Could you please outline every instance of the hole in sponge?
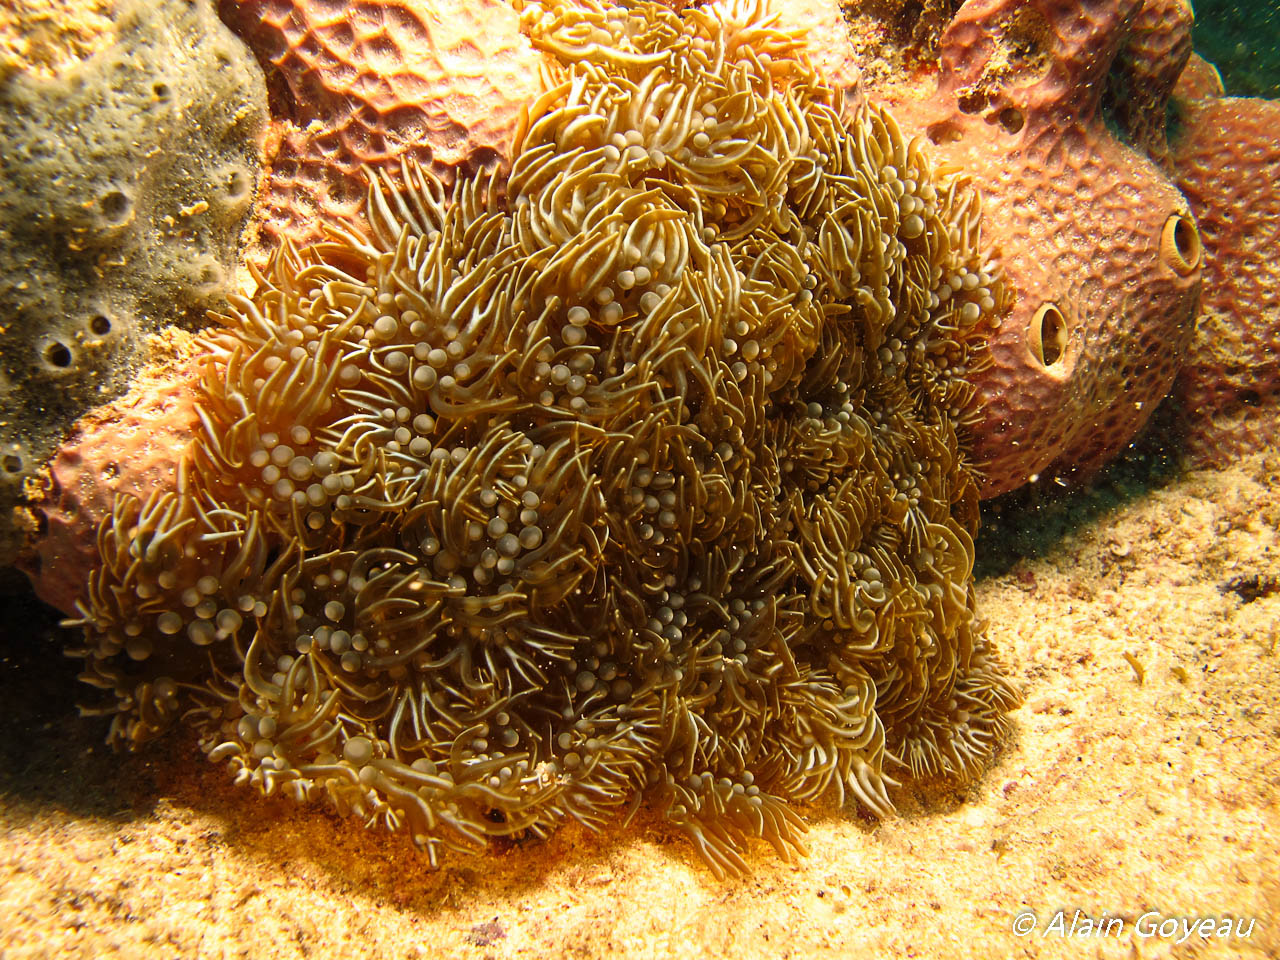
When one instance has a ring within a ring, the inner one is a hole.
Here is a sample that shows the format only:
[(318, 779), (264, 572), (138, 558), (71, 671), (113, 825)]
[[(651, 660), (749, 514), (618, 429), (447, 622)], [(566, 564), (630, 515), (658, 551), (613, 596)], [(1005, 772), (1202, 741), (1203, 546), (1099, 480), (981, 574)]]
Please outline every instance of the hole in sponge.
[(1067, 325), (1065, 317), (1055, 304), (1047, 303), (1041, 305), (1030, 321), (1027, 332), (1028, 344), (1034, 357), (1044, 368), (1050, 368), (1061, 361), (1066, 352), (1067, 342)]
[(194, 272), (194, 280), (198, 290), (205, 291), (211, 291), (221, 285), (224, 276), (221, 266), (214, 261), (210, 260), (196, 264)]
[(937, 144), (951, 143), (959, 141), (963, 135), (960, 128), (949, 121), (942, 121), (931, 125), (926, 128), (926, 134), (932, 143)]
[(201, 254), (183, 263), (178, 264), (176, 272), (183, 282), (188, 296), (199, 298), (211, 297), (222, 291), (225, 280), (225, 272), (217, 260), (211, 254)]
[(1189, 215), (1181, 212), (1175, 212), (1168, 217), (1162, 230), (1160, 245), (1161, 260), (1180, 276), (1188, 276), (1200, 266), (1202, 255), (1202, 247), (1198, 230), (1194, 222)]
[(15, 454), (9, 454), (4, 456), (0, 464), (5, 472), (9, 474), (16, 474), (21, 472), (23, 468), (23, 461), (21, 457)]
[(958, 98), (957, 105), (962, 112), (968, 114), (979, 114), (989, 105), (989, 96), (979, 89), (962, 93)]
[(1015, 134), (1019, 132), (1024, 125), (1025, 119), (1021, 110), (1016, 107), (1008, 106), (999, 111), (997, 119), (1001, 126), (1010, 134)]
[(237, 202), (243, 200), (249, 192), (251, 187), (250, 177), (243, 170), (233, 169), (226, 174), (223, 181), (223, 186), (227, 199), (233, 202)]
[(152, 87), (152, 94), (157, 103), (167, 103), (171, 100), (173, 95), (171, 87), (167, 83), (161, 82), (155, 82)]
[(118, 190), (112, 190), (102, 195), (99, 199), (99, 207), (106, 222), (111, 225), (120, 225), (127, 221), (130, 215), (132, 205), (130, 199), (122, 192)]
[(54, 341), (45, 346), (43, 353), (44, 359), (53, 366), (64, 369), (71, 365), (73, 358), (71, 350), (64, 344), (58, 341)]
[(91, 333), (97, 336), (104, 336), (109, 333), (112, 327), (110, 319), (104, 314), (98, 313), (90, 317), (87, 324)]

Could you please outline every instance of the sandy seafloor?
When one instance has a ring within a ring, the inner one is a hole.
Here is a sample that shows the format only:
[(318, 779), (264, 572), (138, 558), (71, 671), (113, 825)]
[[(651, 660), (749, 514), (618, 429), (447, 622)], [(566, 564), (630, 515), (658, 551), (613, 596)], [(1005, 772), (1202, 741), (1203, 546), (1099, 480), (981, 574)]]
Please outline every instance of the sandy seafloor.
[[(62, 659), (51, 627), (31, 633), (32, 614), (11, 602), (0, 650), (0, 959), (74, 957), (684, 958), (865, 957), (1277, 957), (1280, 950), (1280, 457), (1270, 454), (1223, 472), (1193, 472), (1154, 482), (1109, 481), (1088, 494), (1007, 513), (981, 541), (980, 609), (1026, 695), (1011, 737), (985, 777), (973, 785), (900, 789), (897, 816), (881, 823), (833, 810), (808, 810), (810, 856), (787, 865), (760, 844), (750, 880), (716, 882), (680, 836), (651, 818), (600, 836), (569, 826), (545, 843), (529, 842), (431, 869), (406, 839), (363, 831), (358, 823), (233, 787), (225, 770), (206, 763), (192, 744), (175, 738), (137, 756), (116, 756), (100, 745), (104, 721), (76, 717), (75, 665)], [(1180, 945), (1136, 924), (1145, 919), (1229, 917), (1255, 921), (1248, 939), (1193, 938)], [(1065, 936), (1076, 910), (1084, 918), (1117, 918), (1100, 937)], [(1033, 912), (1034, 932), (1014, 936), (1015, 918)], [(1062, 909), (1065, 930), (1050, 929)]]

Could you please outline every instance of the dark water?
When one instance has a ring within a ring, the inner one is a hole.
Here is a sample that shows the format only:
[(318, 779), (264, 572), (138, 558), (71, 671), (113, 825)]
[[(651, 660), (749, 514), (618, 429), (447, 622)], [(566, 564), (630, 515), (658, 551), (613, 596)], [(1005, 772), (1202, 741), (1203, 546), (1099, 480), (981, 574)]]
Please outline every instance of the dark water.
[(1197, 52), (1219, 68), (1228, 95), (1280, 99), (1280, 0), (1194, 0), (1195, 17), (1194, 44)]

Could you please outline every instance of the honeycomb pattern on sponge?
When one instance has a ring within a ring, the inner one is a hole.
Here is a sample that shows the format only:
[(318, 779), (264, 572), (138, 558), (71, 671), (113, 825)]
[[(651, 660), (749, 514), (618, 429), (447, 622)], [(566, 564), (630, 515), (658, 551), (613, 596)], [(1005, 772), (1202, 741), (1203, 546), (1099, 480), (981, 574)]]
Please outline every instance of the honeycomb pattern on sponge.
[(190, 347), (167, 344), (153, 351), (169, 360), (144, 366), (126, 393), (80, 418), (47, 465), (48, 483), (30, 508), (42, 518), (40, 535), (17, 565), (29, 576), (39, 598), (54, 608), (73, 614), (75, 601), (97, 559), (96, 531), (103, 520), (113, 516), (116, 494), (127, 493), (142, 497), (175, 487), (180, 459), (198, 424), (191, 382), (195, 374), (187, 357)]
[(226, 296), (236, 268), (240, 233), (252, 207), (259, 177), (261, 139), (267, 118), (265, 83), (251, 55), (202, 1), (168, 0), (160, 4), (122, 3), (116, 9), (114, 43), (51, 79), (12, 59), (0, 66), (0, 370), (0, 563), (11, 562), (22, 543), (16, 509), (24, 502), (23, 483), (35, 476), (73, 423), (88, 410), (123, 392), (140, 360), (138, 347), (144, 336), (165, 323), (202, 324), (207, 310)]
[(1032, 482), (1082, 482), (1127, 446), (1167, 392), (1192, 343), (1203, 261), (1195, 219), (1184, 196), (1142, 148), (1163, 151), (1165, 104), (1171, 80), (1189, 55), (1190, 12), (1180, 0), (1115, 0), (1083, 5), (1050, 0), (967, 0), (942, 36), (937, 92), (896, 110), (900, 118), (928, 134), (939, 157), (972, 175), (982, 194), (984, 234), (993, 245), (1016, 302), (991, 340), (991, 365), (973, 373), (983, 415), (974, 432), (976, 461), (985, 477), (981, 494), (990, 498)]
[(474, 170), (508, 159), (521, 109), (541, 95), (540, 57), (517, 28), (517, 13), (503, 0), (368, 0), (348, 4), (295, 0), (222, 0), (221, 17), (250, 45), (267, 72), (278, 136), (272, 146), (258, 230), (267, 245), (286, 237), (299, 244), (323, 239), (322, 224), (361, 219), (365, 187), (361, 165), (397, 172), (402, 159), (430, 165), (448, 183), (457, 169)]
[(1206, 278), (1203, 307), (1192, 349), (1175, 385), (1184, 454), (1196, 464), (1227, 465), (1240, 456), (1274, 445), (1280, 435), (1280, 257), (1280, 146), (1275, 135), (1280, 126), (1280, 101), (1210, 96), (1181, 103), (1182, 124), (1171, 155), (1178, 184), (1196, 211), (1206, 250)]

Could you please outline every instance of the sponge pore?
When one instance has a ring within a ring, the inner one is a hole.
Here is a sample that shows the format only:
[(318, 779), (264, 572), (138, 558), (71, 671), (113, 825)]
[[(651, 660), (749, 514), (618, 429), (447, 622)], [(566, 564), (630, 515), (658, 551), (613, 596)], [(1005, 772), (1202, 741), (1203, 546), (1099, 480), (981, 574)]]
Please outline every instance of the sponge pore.
[(12, 562), (22, 542), (20, 516), (25, 482), (34, 477), (74, 422), (86, 411), (123, 392), (143, 357), (140, 340), (165, 324), (203, 326), (206, 310), (226, 296), (238, 262), (239, 238), (256, 196), (267, 115), (265, 84), (256, 61), (203, 0), (126, 1), (116, 5), (113, 40), (88, 59), (68, 64), (52, 76), (13, 56), (0, 58), (0, 300), (0, 564)]

